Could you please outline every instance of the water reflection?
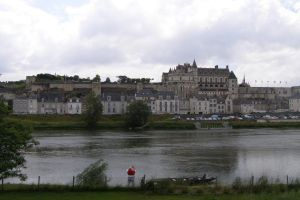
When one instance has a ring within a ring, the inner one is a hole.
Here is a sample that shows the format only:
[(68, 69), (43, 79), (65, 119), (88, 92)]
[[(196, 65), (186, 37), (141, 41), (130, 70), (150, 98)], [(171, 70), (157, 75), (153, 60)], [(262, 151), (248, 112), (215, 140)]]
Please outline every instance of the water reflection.
[(266, 175), (276, 178), (284, 177), (288, 174), (294, 177), (300, 177), (300, 171), (298, 167), (300, 163), (300, 136), (297, 130), (282, 130), (260, 129), (258, 130), (212, 130), (190, 131), (161, 131), (132, 133), (118, 132), (54, 131), (50, 132), (35, 132), (35, 137), (40, 141), (40, 145), (26, 154), (28, 168), (24, 171), (29, 175), (28, 183), (36, 180), (38, 175), (42, 177), (42, 182), (59, 183), (66, 183), (71, 182), (73, 176), (81, 172), (85, 167), (99, 159), (105, 160), (109, 165), (108, 174), (112, 179), (111, 184), (126, 184), (126, 169), (134, 164), (138, 171), (137, 177), (141, 177), (145, 174), (149, 177), (165, 177), (196, 176), (205, 173), (217, 176), (225, 182), (230, 181), (236, 176), (245, 177)]

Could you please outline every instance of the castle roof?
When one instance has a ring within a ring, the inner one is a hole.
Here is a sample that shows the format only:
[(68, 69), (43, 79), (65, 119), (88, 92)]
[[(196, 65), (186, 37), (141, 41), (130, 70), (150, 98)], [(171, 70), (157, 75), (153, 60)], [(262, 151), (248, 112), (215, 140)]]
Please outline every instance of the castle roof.
[(231, 71), (229, 77), (229, 79), (237, 79), (237, 78), (234, 73), (235, 72)]
[(217, 67), (213, 68), (198, 68), (198, 75), (207, 76), (213, 75), (218, 76), (229, 76), (230, 74), (229, 69), (225, 68), (221, 68), (221, 69)]

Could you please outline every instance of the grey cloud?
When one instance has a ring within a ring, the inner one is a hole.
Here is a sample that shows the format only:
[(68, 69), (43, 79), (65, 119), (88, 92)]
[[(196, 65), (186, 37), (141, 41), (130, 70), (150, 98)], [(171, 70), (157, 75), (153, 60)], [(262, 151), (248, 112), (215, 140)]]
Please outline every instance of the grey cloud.
[(282, 19), (276, 10), (272, 6), (265, 12), (259, 9), (256, 4), (252, 6), (226, 15), (206, 29), (201, 29), (196, 26), (186, 28), (171, 39), (167, 40), (160, 40), (156, 42), (151, 46), (149, 51), (146, 50), (143, 56), (143, 61), (151, 63), (154, 62), (171, 63), (178, 60), (184, 61), (187, 60), (191, 60), (194, 56), (200, 60), (207, 60), (212, 59), (218, 62), (236, 62), (242, 54), (247, 53), (247, 50), (241, 52), (236, 48), (244, 43), (248, 43), (257, 44), (263, 51), (271, 48), (275, 45), (292, 47), (296, 48), (300, 48), (300, 32), (299, 28), (291, 25)]
[(124, 55), (118, 48), (106, 46), (105, 44), (96, 44), (90, 43), (88, 44), (74, 44), (67, 47), (64, 51), (61, 56), (61, 63), (63, 64), (72, 65), (76, 65), (87, 64), (85, 65), (94, 64), (109, 64), (117, 62), (122, 62), (125, 60)]

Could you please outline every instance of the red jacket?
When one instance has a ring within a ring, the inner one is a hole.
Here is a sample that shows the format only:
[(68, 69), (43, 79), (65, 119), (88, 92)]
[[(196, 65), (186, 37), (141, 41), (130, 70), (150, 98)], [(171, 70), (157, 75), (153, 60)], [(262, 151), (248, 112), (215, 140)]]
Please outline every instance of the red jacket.
[(136, 171), (134, 168), (129, 168), (127, 171), (128, 176), (129, 175), (133, 175), (131, 176), (135, 175)]

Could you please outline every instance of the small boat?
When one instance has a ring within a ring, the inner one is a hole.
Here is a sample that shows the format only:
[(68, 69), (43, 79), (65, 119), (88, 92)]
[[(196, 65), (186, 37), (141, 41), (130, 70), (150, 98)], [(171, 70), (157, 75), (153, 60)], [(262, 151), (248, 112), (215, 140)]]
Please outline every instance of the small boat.
[(209, 184), (213, 183), (216, 179), (216, 177), (208, 177), (205, 176), (201, 177), (197, 177), (179, 178), (169, 178), (153, 179), (149, 182), (151, 182), (155, 184), (159, 183), (168, 182), (177, 184), (181, 184), (196, 185)]

